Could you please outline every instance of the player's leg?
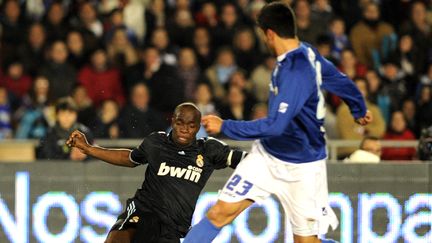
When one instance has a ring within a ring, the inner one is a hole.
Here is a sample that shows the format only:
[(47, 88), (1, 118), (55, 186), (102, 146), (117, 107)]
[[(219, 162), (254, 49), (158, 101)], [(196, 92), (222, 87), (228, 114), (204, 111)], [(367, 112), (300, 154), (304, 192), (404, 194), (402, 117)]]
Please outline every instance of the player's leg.
[(128, 199), (126, 203), (126, 208), (124, 212), (118, 216), (116, 223), (112, 227), (105, 241), (107, 243), (132, 243), (135, 236), (136, 228), (138, 224), (140, 216), (140, 212), (137, 208), (135, 203), (133, 199)]
[[(274, 184), (278, 188), (276, 194), (285, 210), (285, 215), (288, 215), (292, 228), (295, 243), (316, 243), (320, 242), (318, 235), (327, 233), (328, 227), (331, 225), (334, 229), (337, 225), (337, 219), (328, 204), (328, 194), (326, 178), (326, 172), (325, 161), (316, 162), (301, 164), (285, 164), (285, 177), (278, 177), (278, 183)], [(284, 169), (280, 166), (278, 170), (278, 174)]]
[(129, 229), (118, 231), (120, 230), (114, 230), (110, 232), (105, 242), (106, 243), (130, 243), (134, 237), (136, 229), (130, 228)]
[(217, 236), (221, 230), (223, 226), (229, 224), (243, 211), (253, 203), (253, 201), (246, 199), (236, 202), (231, 203), (218, 200), (216, 204), (210, 209), (205, 217), (189, 231), (184, 240), (183, 243), (201, 243), (212, 242)]
[(216, 204), (210, 208), (207, 214), (208, 219), (215, 227), (221, 228), (226, 225), (231, 223), (236, 217), (253, 203), (254, 203), (251, 199), (246, 199), (239, 202), (229, 203), (231, 202), (225, 202), (219, 199)]
[(253, 149), (251, 152), (238, 166), (219, 194), (219, 199), (215, 205), (209, 210), (207, 216), (202, 219), (198, 224), (194, 225), (190, 232), (186, 236), (184, 243), (209, 243), (216, 238), (222, 227), (232, 222), (238, 215), (255, 201), (261, 201), (270, 195), (270, 191), (263, 189), (271, 187), (271, 175), (263, 160), (265, 160), (260, 153)]

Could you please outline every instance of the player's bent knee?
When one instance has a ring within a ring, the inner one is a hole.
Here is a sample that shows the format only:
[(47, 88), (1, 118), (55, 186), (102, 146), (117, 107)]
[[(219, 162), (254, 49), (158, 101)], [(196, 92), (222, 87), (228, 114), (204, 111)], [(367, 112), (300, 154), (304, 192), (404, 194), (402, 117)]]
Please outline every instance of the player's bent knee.
[(230, 223), (233, 219), (232, 215), (234, 214), (231, 212), (225, 211), (223, 206), (220, 206), (216, 205), (210, 209), (207, 214), (208, 219), (216, 226), (218, 227), (222, 227)]
[(241, 203), (229, 203), (221, 201), (219, 201), (208, 211), (207, 215), (208, 219), (217, 227), (222, 227), (226, 225), (231, 223), (243, 210), (244, 208)]

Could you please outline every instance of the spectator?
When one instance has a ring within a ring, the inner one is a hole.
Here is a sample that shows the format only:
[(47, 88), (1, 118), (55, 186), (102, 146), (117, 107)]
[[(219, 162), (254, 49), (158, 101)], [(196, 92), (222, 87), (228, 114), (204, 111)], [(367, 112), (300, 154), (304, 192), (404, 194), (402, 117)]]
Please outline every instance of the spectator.
[[(337, 121), (339, 132), (341, 139), (352, 140), (361, 140), (365, 136), (372, 136), (380, 138), (384, 135), (385, 131), (385, 122), (380, 111), (378, 107), (370, 102), (367, 97), (368, 97), (367, 82), (363, 78), (358, 78), (354, 80), (358, 88), (366, 100), (366, 104), (368, 108), (371, 112), (374, 118), (372, 122), (366, 126), (363, 127), (358, 124), (349, 116), (350, 112), (346, 104), (342, 104), (337, 110)], [(338, 150), (339, 155), (345, 157), (345, 156), (354, 152), (355, 148), (351, 147), (345, 147)]]
[[(403, 23), (409, 18), (410, 12), (409, 10), (412, 3), (419, 0), (408, 1), (402, 0), (395, 1), (391, 0), (380, 0), (379, 3), (381, 8), (381, 12), (382, 18), (383, 20), (387, 21), (399, 31)], [(426, 2), (429, 0), (425, 0), (425, 1)], [(424, 1), (424, 0), (420, 0), (420, 1)]]
[(201, 68), (201, 70), (204, 70), (208, 68), (212, 63), (214, 59), (214, 50), (211, 43), (210, 35), (207, 29), (203, 27), (197, 27), (195, 30), (193, 40), (194, 43), (193, 48), (197, 55), (197, 61)]
[(383, 65), (381, 72), (384, 85), (385, 85), (391, 100), (391, 110), (397, 110), (400, 105), (400, 101), (404, 99), (409, 97), (409, 94), (414, 92), (415, 87), (415, 83), (411, 83), (400, 69), (399, 63), (395, 60), (387, 60)]
[(145, 18), (146, 26), (147, 30), (145, 36), (146, 43), (148, 43), (150, 39), (150, 35), (151, 37), (155, 29), (164, 27), (165, 25), (166, 16), (165, 11), (165, 4), (164, 0), (151, 0), (150, 2), (150, 6), (146, 9), (145, 14)]
[(157, 28), (153, 33), (151, 39), (151, 44), (158, 49), (158, 50), (160, 54), (161, 60), (164, 64), (171, 65), (173, 66), (177, 64), (176, 52), (176, 48), (172, 45), (171, 45), (168, 33), (166, 29), (162, 28)]
[(252, 83), (247, 79), (245, 71), (241, 70), (242, 69), (238, 69), (230, 76), (229, 81), (225, 86), (225, 90), (229, 90), (229, 88), (234, 87), (236, 87), (242, 90), (244, 95), (245, 95), (245, 103), (248, 107), (252, 107), (255, 102), (256, 104), (256, 101), (252, 93)]
[(268, 100), (268, 96), (269, 92), (268, 91), (271, 77), (274, 66), (275, 67), (276, 63), (276, 59), (272, 56), (266, 56), (268, 57), (264, 58), (264, 62), (256, 68), (254, 70), (251, 75), (251, 80), (253, 88), (252, 88), (254, 96), (259, 102), (263, 102), (264, 103)]
[(65, 19), (66, 14), (61, 2), (54, 1), (50, 6), (45, 17), (43, 24), (44, 25), (46, 29), (48, 42), (52, 42), (58, 40), (64, 39), (65, 38), (70, 27), (66, 18)]
[(329, 0), (314, 0), (312, 5), (311, 6), (311, 18), (313, 19), (322, 21), (325, 26), (328, 26), (333, 16), (333, 10)]
[(124, 23), (127, 28), (128, 29), (132, 30), (137, 37), (138, 41), (138, 43), (142, 43), (144, 39), (146, 27), (145, 24), (145, 1), (124, 1), (123, 4), (123, 13)]
[(416, 120), (416, 107), (415, 102), (411, 99), (407, 99), (403, 101), (402, 106), (402, 111), (405, 118), (406, 119), (407, 127), (409, 130), (415, 133), (416, 137), (418, 137), (419, 132), (417, 128)]
[(78, 115), (77, 121), (82, 124), (92, 129), (96, 128), (95, 122), (96, 118), (95, 114), (97, 113), (95, 108), (91, 99), (88, 95), (86, 88), (82, 85), (77, 85), (74, 89), (71, 95), (71, 97), (75, 104), (76, 104)]
[(238, 15), (237, 10), (234, 4), (230, 3), (226, 3), (226, 4), (222, 6), (220, 15), (221, 19), (218, 25), (215, 29), (213, 34), (214, 34), (213, 40), (216, 47), (228, 46), (233, 43), (234, 36), (237, 29), (239, 25), (238, 19)]
[(412, 38), (416, 48), (414, 51), (414, 55), (418, 61), (415, 63), (419, 66), (416, 66), (416, 70), (423, 72), (425, 71), (428, 55), (431, 51), (432, 42), (432, 38), (431, 23), (427, 23), (426, 12), (426, 7), (424, 3), (420, 1), (412, 1), (410, 17), (410, 20), (405, 23), (402, 28), (402, 33), (409, 34)]
[(388, 124), (390, 119), (391, 105), (391, 101), (389, 93), (388, 87), (384, 85), (381, 79), (378, 75), (376, 71), (372, 70), (369, 70), (366, 74), (366, 78), (368, 83), (369, 95), (369, 100), (374, 104), (378, 106), (382, 114), (384, 119), (386, 122), (386, 124)]
[(49, 94), (49, 81), (44, 77), (40, 76), (35, 78), (35, 80), (29, 93), (23, 98), (23, 102), (20, 108), (15, 113), (15, 119), (18, 123), (15, 137), (19, 139), (40, 139), (44, 137), (50, 125), (55, 125), (55, 117), (53, 109), (50, 105), (51, 101)]
[(321, 35), (326, 32), (326, 26), (324, 21), (319, 19), (312, 19), (310, 6), (308, 0), (297, 0), (294, 8), (297, 19), (297, 28), (298, 26), (297, 33), (298, 37), (303, 41), (313, 44), (316, 44), (317, 37)]
[(189, 10), (177, 10), (174, 17), (174, 23), (172, 23), (167, 26), (170, 38), (173, 44), (174, 43), (180, 47), (190, 47), (193, 45), (194, 23), (193, 19), (192, 14)]
[(332, 19), (330, 23), (330, 36), (332, 40), (331, 54), (333, 58), (337, 60), (339, 62), (341, 58), (341, 54), (344, 49), (347, 49), (351, 47), (351, 45), (349, 41), (349, 39), (345, 32), (345, 24), (343, 20), (343, 19), (337, 17), (333, 19)]
[(10, 63), (7, 67), (7, 71), (5, 75), (0, 79), (0, 86), (4, 86), (15, 98), (20, 99), (30, 90), (32, 83), (32, 78), (25, 73), (24, 67), (22, 62), (15, 60)]
[(263, 118), (267, 117), (268, 111), (268, 107), (266, 103), (258, 103), (253, 106), (252, 111), (251, 119), (254, 120)]
[(360, 77), (364, 78), (366, 74), (367, 70), (367, 67), (358, 61), (357, 57), (352, 49), (344, 49), (341, 53), (341, 58), (339, 68), (340, 71), (346, 74), (349, 78), (353, 79), (356, 77)]
[(8, 138), (12, 138), (11, 108), (9, 104), (8, 97), (7, 89), (4, 87), (0, 86), (0, 140), (3, 139)]
[(431, 62), (428, 66), (426, 74), (422, 75), (420, 78), (420, 86), (428, 85), (432, 85), (432, 64)]
[(131, 87), (138, 82), (144, 82), (149, 88), (153, 98), (151, 99), (150, 103), (152, 107), (164, 113), (169, 117), (170, 114), (178, 104), (184, 101), (184, 86), (183, 82), (179, 77), (174, 67), (165, 64), (161, 62), (161, 58), (158, 50), (153, 47), (148, 47), (143, 51), (142, 62), (130, 68), (126, 73), (126, 78), (127, 87)]
[(381, 160), (381, 155), (382, 151), (381, 144), (378, 138), (370, 136), (368, 136), (364, 138), (363, 139), (358, 150), (354, 151), (350, 156), (344, 159), (345, 164), (346, 163), (379, 163)]
[(107, 41), (112, 39), (112, 37), (117, 29), (122, 29), (124, 30), (129, 41), (131, 43), (136, 46), (138, 43), (137, 37), (132, 29), (130, 29), (125, 25), (124, 20), (123, 12), (122, 10), (117, 8), (117, 9), (112, 10), (109, 16), (107, 23), (104, 24), (104, 39)]
[[(259, 26), (254, 24), (253, 26), (253, 30), (254, 34), (257, 38), (257, 42), (258, 48), (260, 52), (265, 54), (269, 54), (269, 50), (264, 40), (266, 39), (265, 34), (261, 29)], [(264, 7), (265, 3), (264, 1), (253, 1), (250, 6), (250, 13), (251, 21), (256, 24), (258, 17), (258, 16), (262, 8)]]
[(103, 26), (101, 22), (98, 18), (96, 10), (92, 3), (87, 1), (84, 1), (79, 4), (79, 9), (78, 16), (74, 19), (72, 19), (72, 23), (74, 27), (78, 29), (82, 34), (84, 38), (85, 43), (89, 48), (89, 50), (93, 50), (100, 45), (100, 39), (103, 33)]
[(184, 84), (185, 96), (186, 100), (192, 100), (194, 96), (194, 91), (198, 83), (205, 78), (201, 75), (201, 71), (196, 61), (196, 57), (194, 51), (190, 48), (184, 48), (179, 51), (179, 61), (178, 65), (177, 70), (179, 76), (182, 80)]
[(219, 20), (218, 18), (217, 9), (214, 2), (213, 2), (208, 1), (203, 3), (200, 10), (195, 16), (196, 21), (197, 25), (204, 26), (211, 29), (215, 28), (218, 24)]
[(79, 161), (85, 160), (87, 156), (75, 148), (70, 148), (64, 143), (68, 138), (70, 133), (75, 130), (79, 130), (85, 134), (90, 143), (92, 143), (93, 137), (89, 129), (83, 125), (77, 122), (77, 109), (74, 103), (67, 98), (64, 99), (60, 100), (56, 106), (56, 124), (48, 132), (45, 137), (40, 140), (40, 145), (38, 155), (39, 160), (40, 159), (74, 160)]
[(174, 12), (178, 10), (188, 10), (191, 6), (191, 1), (189, 0), (176, 0), (171, 2), (171, 8), (172, 12)]
[(91, 56), (91, 61), (90, 65), (83, 67), (80, 71), (78, 75), (78, 80), (85, 88), (94, 105), (97, 107), (101, 104), (103, 100), (110, 99), (115, 100), (118, 104), (123, 105), (125, 101), (121, 79), (120, 72), (115, 68), (110, 67), (108, 63), (106, 51), (102, 49), (97, 49)]
[(45, 56), (46, 46), (46, 38), (45, 29), (43, 25), (36, 22), (30, 26), (28, 31), (26, 43), (22, 44), (17, 52), (17, 54), (22, 61), (23, 61), (24, 67), (30, 75), (35, 76), (42, 63), (41, 60), (43, 60)]
[(430, 162), (432, 161), (432, 127), (430, 127), (422, 130), (420, 140), (419, 138), (418, 151), (418, 156), (420, 160)]
[(50, 89), (52, 98), (55, 99), (68, 96), (71, 92), (76, 82), (76, 70), (67, 62), (68, 52), (66, 45), (63, 41), (56, 41), (50, 46), (49, 58), (48, 62), (44, 65), (40, 72), (40, 75), (45, 76), (49, 80), (50, 84)]
[[(405, 117), (401, 111), (396, 111), (392, 113), (391, 123), (390, 127), (382, 139), (389, 140), (393, 140), (397, 141), (404, 140), (415, 140), (414, 134), (407, 128), (406, 123)], [(415, 148), (399, 147), (393, 148), (384, 148), (382, 152), (382, 160), (412, 160), (416, 152)]]
[(69, 53), (68, 60), (69, 63), (74, 66), (75, 69), (81, 69), (86, 63), (89, 57), (87, 48), (84, 42), (82, 34), (79, 31), (73, 30), (67, 33), (66, 42)]
[(138, 57), (135, 49), (130, 41), (128, 40), (126, 31), (120, 28), (115, 30), (113, 34), (112, 39), (108, 42), (107, 49), (109, 59), (112, 64), (122, 70), (126, 69), (128, 67), (135, 65), (138, 61)]
[(27, 18), (33, 20), (40, 20), (43, 15), (45, 11), (45, 5), (43, 1), (33, 0), (28, 0), (23, 4), (23, 8), (25, 5), (25, 13)]
[(118, 122), (119, 110), (119, 106), (117, 102), (113, 100), (106, 100), (102, 102), (100, 110), (98, 114), (94, 131), (95, 138), (110, 138), (112, 139), (119, 138), (120, 134), (119, 126)]
[(78, 21), (77, 26), (83, 30), (84, 30), (89, 33), (92, 33), (95, 37), (99, 38), (102, 36), (103, 32), (103, 26), (100, 20), (98, 19), (97, 12), (94, 6), (89, 2), (84, 2), (80, 4), (79, 13), (79, 17)]
[(388, 45), (384, 48), (385, 43), (388, 43), (394, 40), (394, 30), (391, 26), (380, 19), (380, 10), (378, 5), (370, 1), (363, 9), (363, 19), (354, 26), (351, 31), (350, 38), (353, 48), (360, 62), (368, 66), (368, 68), (378, 68), (380, 65), (380, 60), (386, 58), (387, 53), (383, 53), (392, 46)]
[(390, 55), (389, 59), (395, 60), (399, 65), (401, 69), (405, 76), (413, 76), (417, 73), (421, 73), (424, 69), (424, 65), (421, 61), (415, 54), (416, 53), (415, 48), (412, 37), (409, 35), (401, 35), (400, 38), (398, 48)]
[(255, 67), (259, 65), (262, 61), (262, 57), (259, 52), (256, 48), (256, 39), (251, 29), (247, 28), (242, 28), (244, 29), (240, 29), (235, 33), (233, 46), (236, 63), (238, 63), (239, 67), (246, 71), (248, 75), (252, 72)]
[(231, 86), (229, 89), (227, 94), (227, 98), (228, 104), (224, 106), (220, 109), (220, 112), (221, 118), (225, 119), (240, 120), (249, 120), (251, 116), (252, 107), (250, 107), (246, 101), (246, 96), (244, 92), (240, 88), (235, 86)]
[(249, 11), (250, 13), (250, 6), (252, 1), (248, 0), (237, 0), (236, 3), (236, 7), (238, 10), (238, 14), (241, 25), (247, 26), (251, 26), (256, 23), (252, 20)]
[(217, 55), (216, 62), (204, 72), (209, 80), (216, 99), (221, 100), (225, 97), (225, 91), (224, 86), (229, 80), (229, 78), (237, 68), (234, 55), (231, 49), (226, 47), (219, 50)]
[(18, 47), (25, 42), (25, 31), (27, 23), (21, 12), (18, 0), (8, 0), (4, 2), (2, 18), (1, 17), (0, 22), (2, 29), (2, 37), (1, 41), (2, 49), (2, 53), (1, 57), (3, 61), (8, 59), (14, 57)]
[(157, 131), (164, 131), (167, 127), (167, 121), (163, 119), (163, 115), (155, 110), (149, 106), (150, 96), (147, 86), (141, 83), (137, 83), (132, 89), (130, 97), (130, 104), (126, 105), (122, 111), (119, 117), (119, 124), (122, 137), (129, 138), (141, 138), (146, 136), (152, 132)]
[(417, 104), (417, 115), (416, 119), (419, 132), (420, 131), (431, 126), (432, 124), (432, 95), (431, 86), (423, 86), (420, 92), (420, 96), (418, 101)]
[(331, 56), (332, 41), (331, 37), (327, 35), (321, 35), (317, 37), (316, 43), (316, 47), (319, 53), (325, 58), (331, 62), (336, 65), (338, 65), (338, 61)]
[(123, 5), (122, 4), (122, 3), (118, 1), (101, 1), (103, 2), (99, 2), (96, 6), (96, 8), (99, 14), (103, 17), (108, 17), (112, 11), (114, 11)]
[(326, 106), (326, 110), (324, 120), (324, 128), (326, 132), (326, 135), (328, 139), (340, 139), (340, 137), (338, 127), (337, 118), (334, 110), (331, 106), (327, 105)]
[(203, 116), (208, 115), (217, 115), (218, 113), (216, 110), (216, 106), (214, 102), (213, 101), (212, 93), (210, 87), (207, 83), (201, 83), (199, 84), (198, 84), (196, 89), (195, 92), (195, 96), (194, 101), (197, 106), (201, 112)]
[[(337, 68), (351, 79), (358, 78), (356, 77), (363, 78), (365, 77), (367, 71), (367, 67), (364, 65), (358, 62), (357, 58), (353, 50), (349, 49), (344, 49), (341, 53), (341, 57), (340, 64)], [(337, 109), (341, 103), (342, 102), (340, 98), (332, 94), (329, 94), (329, 103), (333, 109)]]

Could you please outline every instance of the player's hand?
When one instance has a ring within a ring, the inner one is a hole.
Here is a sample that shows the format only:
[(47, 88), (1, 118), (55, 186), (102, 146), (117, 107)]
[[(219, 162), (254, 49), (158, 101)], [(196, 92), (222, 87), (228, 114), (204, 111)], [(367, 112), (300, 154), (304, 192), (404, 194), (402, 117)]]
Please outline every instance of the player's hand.
[(212, 115), (207, 115), (202, 118), (201, 122), (204, 127), (209, 134), (217, 134), (221, 132), (223, 121), (220, 117)]
[(79, 149), (75, 147), (72, 147), (71, 150), (70, 155), (70, 159), (74, 161), (82, 161), (86, 159), (87, 157), (87, 155), (85, 154)]
[(364, 126), (372, 122), (373, 121), (373, 117), (371, 112), (368, 109), (367, 111), (364, 117), (363, 117), (356, 119), (356, 123), (360, 124), (360, 125)]
[(70, 147), (74, 147), (79, 149), (82, 153), (86, 153), (85, 152), (90, 145), (89, 144), (86, 138), (85, 134), (77, 130), (76, 130), (74, 131), (73, 131), (66, 142), (66, 144)]

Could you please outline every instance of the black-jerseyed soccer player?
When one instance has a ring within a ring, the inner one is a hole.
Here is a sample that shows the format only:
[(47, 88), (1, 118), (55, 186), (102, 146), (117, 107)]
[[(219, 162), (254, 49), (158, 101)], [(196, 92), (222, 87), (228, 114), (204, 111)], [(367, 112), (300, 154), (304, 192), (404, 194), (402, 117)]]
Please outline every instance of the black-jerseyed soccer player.
[(73, 132), (67, 142), (69, 146), (76, 147), (86, 154), (114, 165), (132, 167), (142, 164), (148, 164), (145, 174), (145, 179), (133, 198), (127, 200), (126, 208), (112, 228), (105, 242), (170, 242), (179, 242), (180, 238), (184, 237), (189, 228), (196, 203), (200, 193), (214, 169), (221, 169), (229, 166), (234, 168), (247, 153), (240, 151), (232, 150), (225, 144), (213, 138), (203, 138), (196, 140), (195, 138), (200, 126), (201, 114), (195, 105), (191, 103), (183, 103), (176, 108), (172, 119), (172, 131), (168, 135), (164, 132), (155, 132), (146, 137), (138, 147), (132, 150), (124, 149), (108, 149), (89, 145), (86, 140), (85, 135), (78, 131)]

